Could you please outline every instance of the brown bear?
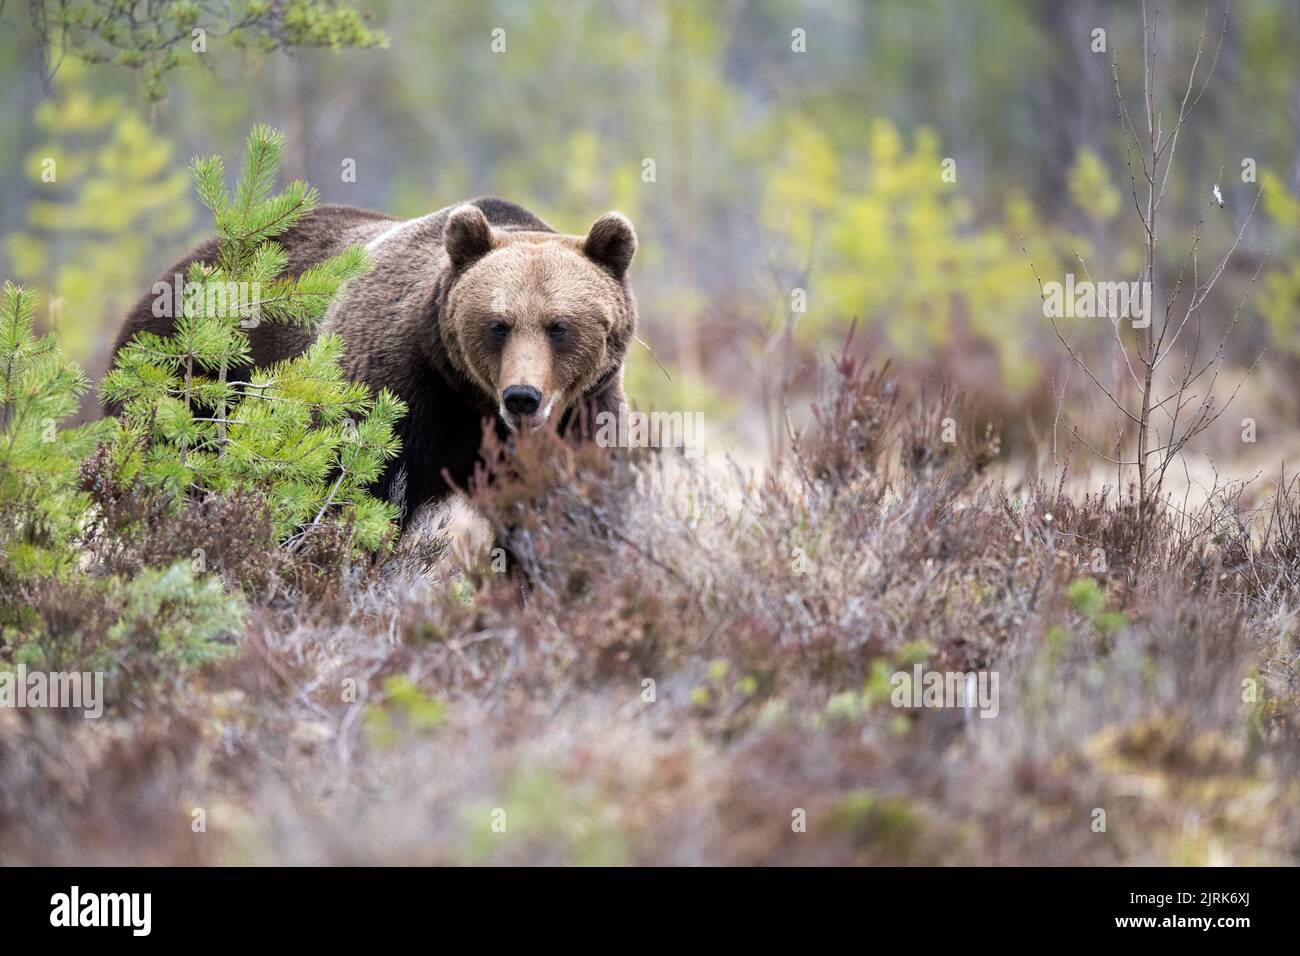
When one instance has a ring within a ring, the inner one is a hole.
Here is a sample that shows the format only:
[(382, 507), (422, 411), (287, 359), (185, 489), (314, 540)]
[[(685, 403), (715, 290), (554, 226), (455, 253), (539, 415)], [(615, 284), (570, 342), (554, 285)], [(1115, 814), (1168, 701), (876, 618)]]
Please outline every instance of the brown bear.
[[(288, 256), (286, 274), (294, 275), (356, 243), (365, 245), (373, 269), (343, 287), (318, 331), (338, 333), (344, 342), (343, 370), (353, 380), (392, 391), (409, 406), (397, 430), (403, 446), (375, 489), (410, 518), (420, 506), (467, 484), (478, 457), (485, 420), (494, 419), (498, 432), (551, 425), (568, 432), (580, 421), (590, 435), (598, 412), (616, 411), (623, 402), (622, 367), (636, 327), (636, 305), (626, 275), (638, 242), (630, 221), (615, 211), (598, 218), (585, 236), (562, 235), (528, 211), (511, 202), (486, 196), (404, 222), (372, 211), (338, 205), (322, 205), (276, 239)], [(303, 353), (319, 332), (263, 322), (248, 331), (252, 364), (259, 369)], [(172, 318), (154, 316), (154, 296), (146, 293), (128, 314), (114, 352), (140, 331), (171, 334)], [(159, 281), (169, 283), (196, 261), (211, 261), (217, 247), (215, 237), (196, 247)]]

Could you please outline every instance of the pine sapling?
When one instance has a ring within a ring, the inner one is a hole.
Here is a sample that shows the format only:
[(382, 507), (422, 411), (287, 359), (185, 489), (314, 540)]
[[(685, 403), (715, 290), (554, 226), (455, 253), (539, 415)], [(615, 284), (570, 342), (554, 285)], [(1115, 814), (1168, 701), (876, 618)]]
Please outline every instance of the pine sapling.
[(213, 261), (192, 265), (178, 296), (164, 283), (154, 288), (164, 309), (170, 300), (177, 319), (173, 335), (140, 334), (122, 349), (102, 388), (105, 399), (123, 406), (123, 428), (117, 449), (121, 472), (162, 486), (176, 496), (236, 490), (263, 493), (271, 505), (278, 538), (294, 545), (330, 515), (348, 511), (357, 547), (379, 548), (390, 536), (397, 509), (366, 491), (399, 448), (393, 429), (406, 407), (386, 390), (373, 397), (366, 386), (346, 381), (339, 366), (343, 343), (335, 335), (320, 336), (301, 356), (252, 373), (248, 331), (264, 321), (316, 329), (341, 286), (367, 269), (364, 249), (356, 245), (296, 276), (284, 276), (288, 258), (275, 239), (314, 209), (318, 192), (300, 181), (273, 195), (284, 139), (280, 132), (260, 125), (250, 133), (238, 182), (230, 192), (220, 158), (197, 158), (191, 167), (198, 197), (213, 215), (219, 244)]

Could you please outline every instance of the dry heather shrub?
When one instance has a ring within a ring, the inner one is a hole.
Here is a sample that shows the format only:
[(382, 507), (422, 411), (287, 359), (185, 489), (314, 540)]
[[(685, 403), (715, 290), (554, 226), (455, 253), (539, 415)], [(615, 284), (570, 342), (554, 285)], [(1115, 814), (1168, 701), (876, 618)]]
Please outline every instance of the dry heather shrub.
[(146, 567), (162, 567), (176, 561), (195, 562), (196, 570), (220, 574), (227, 587), (264, 604), (287, 595), (336, 606), (344, 601), (348, 584), (373, 578), (378, 571), (375, 561), (355, 560), (351, 552), (351, 525), (346, 515), (311, 526), (292, 547), (283, 547), (275, 540), (269, 504), (258, 495), (236, 491), (177, 501), (142, 484), (124, 482), (114, 475), (107, 446), (103, 446), (82, 466), (82, 487), (92, 496), (92, 520), (83, 534), (90, 572), (101, 574), (133, 574)]
[(82, 465), (82, 482), (94, 505), (93, 518), (85, 533), (101, 573), (132, 573), (142, 567), (166, 565), (178, 560), (192, 561), (198, 548), (202, 551), (204, 565), (227, 576), (232, 584), (266, 585), (275, 551), (268, 509), (252, 496), (236, 494), (222, 497), (211, 495), (177, 504), (173, 499), (141, 484), (119, 481), (109, 464), (107, 446), (103, 446)]
[[(760, 685), (830, 676), (847, 684), (862, 680), (873, 657), (924, 637), (945, 645), (953, 634), (974, 634), (962, 617), (989, 618), (982, 595), (1006, 584), (988, 552), (1011, 535), (982, 492), (973, 506), (962, 494), (997, 449), (992, 433), (944, 442), (945, 418), (967, 418), (949, 393), (937, 414), (898, 421), (893, 387), (884, 373), (867, 374), (847, 351), (834, 366), (835, 381), (815, 411), (818, 429), (797, 442), (789, 473), (758, 481), (733, 471), (722, 477), (668, 452), (620, 452), (566, 443), (552, 434), (523, 435), (505, 446), (487, 438), (487, 463), (471, 490), (471, 499), (516, 557), (523, 572), (524, 598), (500, 605), (535, 641), (571, 658), (564, 668), (594, 678), (616, 674), (629, 678), (658, 673), (704, 655), (733, 657)], [(896, 475), (891, 475), (894, 434), (904, 437), (904, 461)], [(481, 573), (490, 593), (520, 585)], [(986, 653), (961, 648), (961, 660)]]
[(795, 461), (803, 470), (803, 483), (824, 482), (832, 490), (850, 487), (859, 479), (874, 474), (886, 454), (895, 423), (897, 391), (888, 379), (888, 363), (878, 371), (867, 373), (864, 364), (850, 352), (852, 337), (851, 331), (842, 352), (832, 367), (833, 382), (812, 410), (818, 429), (816, 440), (804, 446), (795, 439)]

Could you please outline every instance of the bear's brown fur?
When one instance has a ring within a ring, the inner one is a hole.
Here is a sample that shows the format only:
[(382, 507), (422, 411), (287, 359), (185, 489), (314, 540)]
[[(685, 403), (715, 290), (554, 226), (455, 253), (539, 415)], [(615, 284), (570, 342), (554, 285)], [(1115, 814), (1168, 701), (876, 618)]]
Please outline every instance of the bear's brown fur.
[[(277, 239), (289, 258), (286, 273), (292, 276), (356, 243), (367, 246), (372, 270), (345, 285), (319, 329), (342, 336), (345, 374), (376, 389), (385, 387), (405, 401), (410, 410), (398, 427), (403, 449), (375, 489), (410, 517), (421, 504), (445, 497), (453, 485), (465, 487), (477, 459), (485, 420), (493, 419), (499, 432), (554, 423), (563, 431), (582, 420), (590, 431), (599, 411), (616, 411), (623, 402), (622, 366), (635, 331), (636, 307), (626, 276), (637, 242), (631, 223), (617, 212), (600, 217), (584, 237), (561, 235), (519, 205), (488, 196), (407, 221), (348, 206), (322, 205)], [(261, 368), (300, 354), (316, 339), (316, 331), (264, 322), (248, 331), (253, 366)], [(170, 335), (173, 319), (153, 315), (154, 294), (148, 293), (129, 312), (114, 352), (141, 331)], [(211, 261), (217, 244), (213, 238), (194, 249), (159, 281), (170, 283), (196, 261)]]

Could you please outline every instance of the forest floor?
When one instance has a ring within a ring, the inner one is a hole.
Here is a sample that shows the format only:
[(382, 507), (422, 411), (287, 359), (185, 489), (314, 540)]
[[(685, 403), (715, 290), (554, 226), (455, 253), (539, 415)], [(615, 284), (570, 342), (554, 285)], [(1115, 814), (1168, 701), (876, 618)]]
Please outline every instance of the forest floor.
[[(1142, 516), (1130, 501), (1043, 486), (1013, 491), (991, 471), (998, 440), (987, 432), (941, 441), (942, 408), (910, 415), (883, 381), (846, 360), (817, 409), (818, 433), (772, 478), (661, 454), (572, 449), (544, 436), (499, 456), (496, 481), (469, 494), (486, 524), (510, 540), (518, 567), (498, 574), (488, 550), (448, 546), (443, 508), (381, 565), (269, 571), (227, 660), (184, 676), (159, 674), (116, 696), (101, 720), (0, 709), (0, 863), (255, 864), (1283, 864), (1300, 862), (1300, 668), (1294, 595), (1300, 579), (1300, 495), (1284, 482), (1250, 506), (1229, 486), (1186, 509), (1162, 505)], [(931, 691), (931, 674), (947, 690), (972, 685), (975, 698)]]

